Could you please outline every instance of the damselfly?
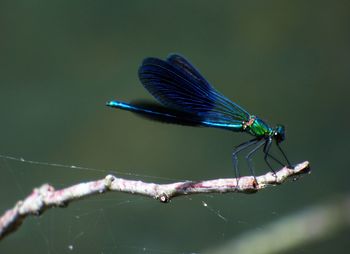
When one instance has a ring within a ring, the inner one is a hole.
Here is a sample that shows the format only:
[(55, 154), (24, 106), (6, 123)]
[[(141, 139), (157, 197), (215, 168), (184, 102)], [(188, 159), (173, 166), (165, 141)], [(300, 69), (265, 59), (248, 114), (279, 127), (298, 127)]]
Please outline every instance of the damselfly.
[(249, 114), (245, 109), (228, 99), (214, 88), (207, 81), (192, 64), (183, 57), (176, 54), (171, 54), (165, 61), (157, 58), (145, 58), (138, 71), (139, 79), (144, 86), (161, 104), (140, 102), (130, 103), (126, 103), (118, 100), (108, 101), (107, 106), (130, 111), (158, 121), (194, 126), (201, 126), (219, 128), (237, 132), (245, 132), (255, 137), (254, 138), (237, 146), (234, 150), (232, 155), (234, 168), (238, 178), (240, 176), (238, 168), (238, 154), (245, 149), (251, 148), (245, 157), (252, 175), (255, 176), (252, 160), (253, 155), (263, 146), (264, 160), (273, 173), (274, 171), (270, 159), (284, 166), (285, 164), (269, 153), (273, 140), (286, 162), (288, 167), (292, 167), (280, 144), (285, 138), (285, 129), (283, 125), (277, 125), (274, 129), (257, 116)]

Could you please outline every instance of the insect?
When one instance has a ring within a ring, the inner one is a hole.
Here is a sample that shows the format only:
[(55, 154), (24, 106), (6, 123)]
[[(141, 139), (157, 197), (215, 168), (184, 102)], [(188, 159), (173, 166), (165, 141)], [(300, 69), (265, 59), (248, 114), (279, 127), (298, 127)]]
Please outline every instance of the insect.
[(236, 177), (240, 177), (238, 166), (238, 154), (245, 149), (251, 148), (245, 157), (252, 174), (255, 178), (255, 174), (252, 162), (252, 157), (259, 149), (263, 148), (264, 159), (271, 171), (275, 173), (270, 163), (270, 159), (284, 166), (285, 164), (269, 153), (273, 140), (277, 146), (287, 164), (291, 169), (291, 165), (286, 155), (279, 144), (285, 139), (285, 127), (282, 125), (277, 125), (274, 129), (257, 116), (250, 114), (244, 109), (224, 96), (213, 87), (208, 82), (190, 62), (183, 57), (177, 54), (172, 54), (165, 60), (150, 57), (144, 59), (138, 71), (139, 79), (144, 86), (156, 99), (160, 104), (142, 102), (128, 103), (117, 100), (107, 102), (107, 106), (133, 112), (154, 120), (185, 125), (210, 127), (224, 129), (236, 132), (244, 132), (253, 136), (253, 139), (236, 146), (232, 154), (233, 164), (236, 175)]

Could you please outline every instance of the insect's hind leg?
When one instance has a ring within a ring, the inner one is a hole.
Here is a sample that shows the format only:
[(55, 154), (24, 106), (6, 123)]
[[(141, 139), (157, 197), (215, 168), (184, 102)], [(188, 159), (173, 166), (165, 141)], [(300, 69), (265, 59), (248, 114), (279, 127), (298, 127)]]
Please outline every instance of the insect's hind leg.
[(256, 138), (253, 139), (248, 141), (247, 141), (237, 146), (234, 150), (232, 154), (233, 165), (234, 167), (235, 172), (235, 176), (238, 180), (240, 177), (238, 166), (238, 153), (251, 146), (255, 144), (260, 140)]
[(267, 140), (263, 139), (264, 140), (260, 140), (257, 144), (256, 147), (255, 147), (247, 154), (245, 158), (246, 158), (247, 163), (252, 175), (253, 175), (256, 182), (256, 177), (253, 165), (252, 164), (252, 157), (262, 146), (268, 142)]

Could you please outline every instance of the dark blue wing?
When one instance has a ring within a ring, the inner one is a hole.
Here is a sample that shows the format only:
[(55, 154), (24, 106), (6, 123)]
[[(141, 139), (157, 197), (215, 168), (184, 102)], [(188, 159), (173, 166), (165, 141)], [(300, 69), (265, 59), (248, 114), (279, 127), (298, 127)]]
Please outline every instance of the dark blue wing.
[(185, 73), (189, 76), (191, 80), (201, 83), (201, 85), (199, 85), (206, 88), (204, 89), (213, 89), (209, 83), (206, 80), (199, 72), (196, 68), (183, 57), (177, 54), (172, 54), (166, 59), (168, 63), (172, 65), (176, 68), (181, 72)]
[(147, 90), (160, 102), (167, 107), (191, 114), (200, 118), (203, 123), (215, 127), (239, 128), (242, 124), (242, 121), (248, 122), (251, 115), (242, 108), (228, 99), (212, 87), (186, 59), (178, 55), (169, 55), (167, 61), (156, 58), (146, 58), (143, 62), (139, 70), (139, 78)]

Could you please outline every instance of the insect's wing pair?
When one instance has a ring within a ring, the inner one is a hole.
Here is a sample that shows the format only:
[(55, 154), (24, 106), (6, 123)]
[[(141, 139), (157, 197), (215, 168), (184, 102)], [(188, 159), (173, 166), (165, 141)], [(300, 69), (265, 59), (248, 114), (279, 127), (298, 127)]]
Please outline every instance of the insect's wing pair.
[(156, 58), (146, 58), (143, 62), (139, 70), (139, 77), (142, 83), (149, 92), (165, 107), (189, 114), (210, 126), (211, 123), (213, 127), (222, 126), (240, 126), (243, 121), (249, 121), (249, 113), (239, 106), (231, 101), (214, 89), (190, 63), (186, 59), (179, 55), (173, 54), (168, 57), (166, 61)]

